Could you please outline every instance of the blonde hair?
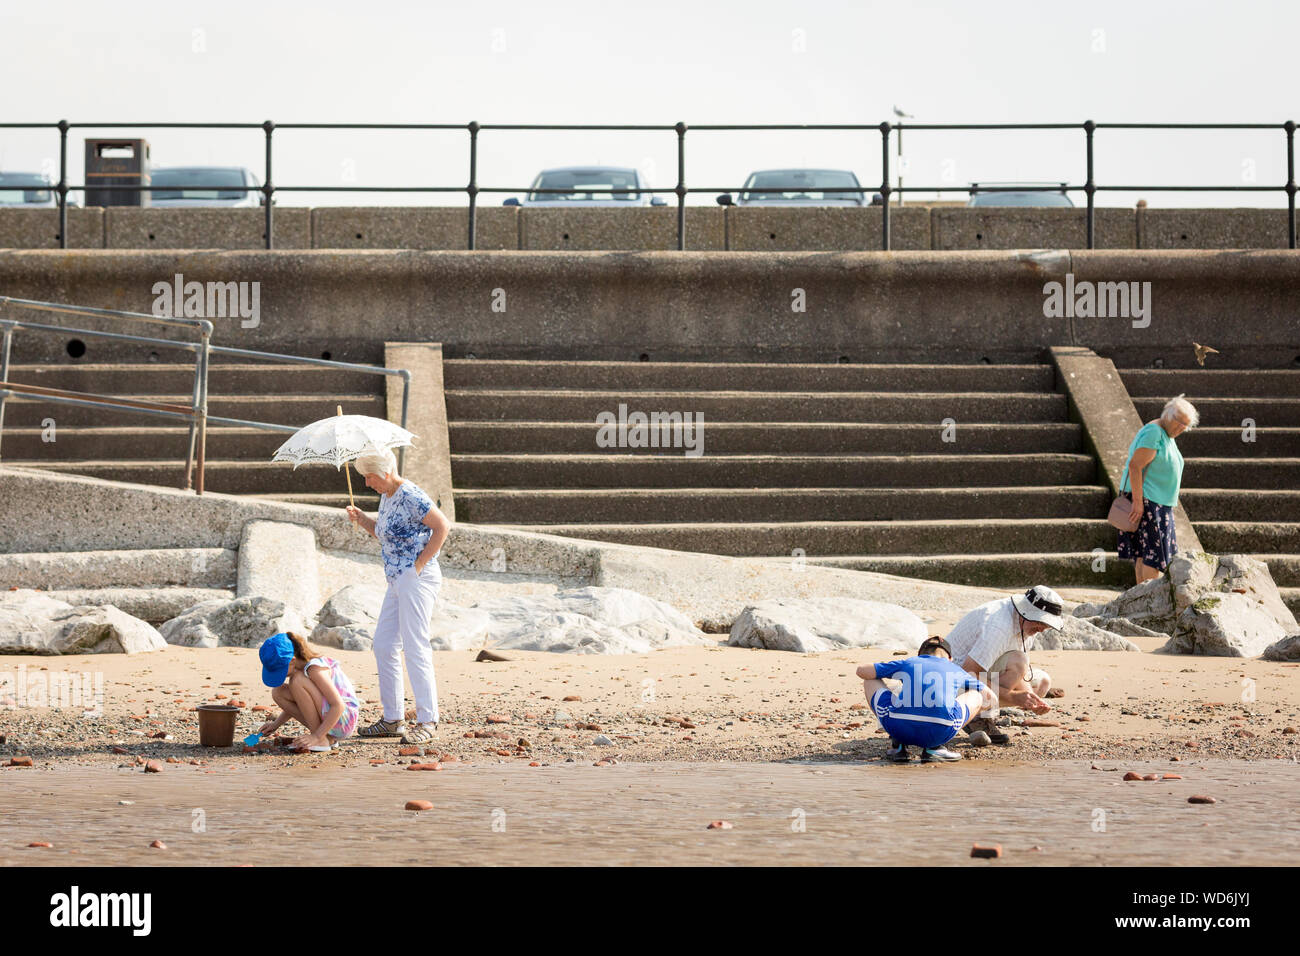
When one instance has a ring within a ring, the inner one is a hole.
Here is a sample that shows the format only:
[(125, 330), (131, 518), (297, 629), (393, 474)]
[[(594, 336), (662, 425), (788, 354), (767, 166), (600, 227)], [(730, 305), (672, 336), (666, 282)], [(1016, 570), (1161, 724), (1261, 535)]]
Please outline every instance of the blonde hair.
[(1182, 415), (1187, 421), (1187, 428), (1196, 427), (1199, 423), (1199, 414), (1193, 405), (1185, 398), (1182, 393), (1167, 402), (1163, 409), (1160, 417), (1161, 421), (1170, 422), (1175, 421), (1175, 416)]
[(385, 449), (366, 453), (357, 457), (354, 462), (357, 472), (363, 475), (378, 475), (383, 476), (397, 474), (397, 460), (391, 451)]

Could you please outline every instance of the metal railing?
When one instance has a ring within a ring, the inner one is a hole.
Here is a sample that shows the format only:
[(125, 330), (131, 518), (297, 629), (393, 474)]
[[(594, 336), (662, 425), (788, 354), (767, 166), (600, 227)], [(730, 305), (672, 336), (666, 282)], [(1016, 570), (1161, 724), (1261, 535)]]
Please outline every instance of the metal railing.
[[(207, 408), (210, 355), (219, 354), (248, 359), (317, 366), (377, 375), (396, 376), (402, 378), (401, 427), (407, 426), (411, 375), (408, 369), (397, 369), (222, 346), (211, 345), (212, 323), (205, 319), (180, 319), (119, 310), (104, 309), (0, 296), (0, 308), (19, 308), (157, 324), (199, 332), (195, 341), (150, 337), (0, 318), (0, 442), (3, 438), (5, 404), (9, 398), (97, 408), (115, 408), (125, 412), (179, 419), (190, 423), (184, 489), (194, 488), (200, 496), (204, 489), (207, 427), (209, 423), (291, 433), (296, 432), (301, 426), (209, 415)], [(191, 406), (157, 402), (11, 382), (9, 378), (13, 336), (17, 328), (62, 334), (73, 333), (105, 339), (173, 348), (193, 352), (195, 358)], [(398, 448), (399, 472), (404, 466), (404, 448)]]
[[(890, 196), (926, 192), (968, 192), (968, 186), (895, 186), (890, 183), (890, 139), (895, 132), (901, 141), (903, 131), (938, 131), (1077, 130), (1084, 134), (1086, 182), (1062, 187), (1068, 192), (1083, 192), (1086, 197), (1087, 249), (1095, 248), (1096, 193), (1102, 192), (1166, 191), (1171, 192), (1286, 192), (1289, 248), (1297, 248), (1295, 153), (1295, 120), (1278, 123), (1119, 123), (977, 124), (856, 124), (698, 125), (620, 125), (456, 124), (285, 123), (100, 123), (59, 121), (55, 123), (0, 123), (0, 128), (51, 128), (59, 130), (60, 178), (57, 184), (61, 248), (68, 248), (67, 193), (86, 190), (88, 186), (67, 183), (68, 132), (73, 129), (262, 129), (265, 136), (264, 182), (259, 191), (263, 194), (266, 249), (273, 249), (274, 195), (283, 192), (375, 192), (464, 193), (468, 199), (468, 249), (475, 249), (478, 194), (539, 192), (565, 194), (590, 191), (579, 188), (532, 190), (528, 187), (480, 186), (477, 181), (479, 133), (501, 131), (602, 131), (671, 132), (677, 136), (677, 182), (674, 187), (601, 190), (599, 192), (670, 193), (677, 196), (677, 249), (686, 250), (686, 197), (692, 193), (735, 191), (737, 187), (688, 187), (686, 173), (686, 132), (829, 131), (879, 133), (881, 146), (881, 250), (891, 249)], [(273, 179), (273, 143), (276, 130), (465, 131), (468, 135), (469, 182), (462, 186), (276, 186)], [(1285, 133), (1287, 182), (1275, 185), (1110, 185), (1098, 183), (1094, 175), (1095, 133), (1099, 130), (1270, 130)], [(141, 185), (94, 185), (95, 189), (143, 192), (154, 188)], [(861, 192), (861, 188), (842, 188), (823, 192)], [(1058, 192), (1060, 186), (1035, 188)], [(187, 188), (168, 184), (168, 190)]]

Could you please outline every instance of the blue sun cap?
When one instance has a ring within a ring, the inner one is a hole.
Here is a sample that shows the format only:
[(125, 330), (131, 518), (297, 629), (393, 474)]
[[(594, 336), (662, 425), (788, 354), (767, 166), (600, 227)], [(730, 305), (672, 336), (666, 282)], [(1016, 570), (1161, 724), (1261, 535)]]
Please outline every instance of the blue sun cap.
[(273, 688), (282, 686), (287, 678), (290, 664), (294, 657), (294, 647), (287, 633), (280, 632), (265, 640), (260, 646), (259, 655), (263, 665), (262, 680), (265, 685)]

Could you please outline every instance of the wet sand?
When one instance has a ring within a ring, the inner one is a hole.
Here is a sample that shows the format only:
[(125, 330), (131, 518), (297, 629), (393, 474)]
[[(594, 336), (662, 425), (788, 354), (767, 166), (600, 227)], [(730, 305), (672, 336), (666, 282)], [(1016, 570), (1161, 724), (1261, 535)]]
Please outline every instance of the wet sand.
[[(584, 865), (771, 864), (792, 865), (1295, 865), (1300, 862), (1300, 823), (1294, 796), (1300, 789), (1300, 764), (1290, 761), (1125, 764), (1111, 773), (1077, 761), (936, 765), (800, 763), (665, 763), (451, 766), (440, 772), (412, 772), (393, 764), (354, 768), (322, 759), (271, 774), (254, 764), (218, 768), (168, 765), (160, 775), (127, 768), (53, 766), (4, 772), (5, 812), (0, 819), (0, 865), (192, 865), (375, 864)], [(1181, 773), (1182, 780), (1124, 782), (1124, 769)], [(968, 853), (973, 842), (1002, 844), (1002, 860), (972, 860)], [(435, 809), (417, 813), (403, 809), (409, 799), (428, 799)], [(1216, 796), (1214, 805), (1189, 805), (1192, 793)], [(732, 830), (706, 830), (717, 818), (732, 822)], [(52, 848), (26, 848), (36, 840), (51, 842)], [(166, 850), (148, 848), (153, 839), (167, 843)]]

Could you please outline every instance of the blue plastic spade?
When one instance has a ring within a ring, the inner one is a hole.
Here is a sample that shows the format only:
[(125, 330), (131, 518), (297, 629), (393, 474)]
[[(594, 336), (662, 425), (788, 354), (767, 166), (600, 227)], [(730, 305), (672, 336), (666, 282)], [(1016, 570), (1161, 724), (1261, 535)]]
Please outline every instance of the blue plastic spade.
[(244, 744), (249, 747), (253, 747), (257, 746), (261, 738), (260, 734), (255, 733), (244, 738)]

